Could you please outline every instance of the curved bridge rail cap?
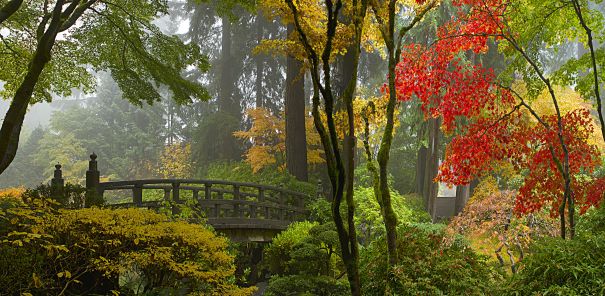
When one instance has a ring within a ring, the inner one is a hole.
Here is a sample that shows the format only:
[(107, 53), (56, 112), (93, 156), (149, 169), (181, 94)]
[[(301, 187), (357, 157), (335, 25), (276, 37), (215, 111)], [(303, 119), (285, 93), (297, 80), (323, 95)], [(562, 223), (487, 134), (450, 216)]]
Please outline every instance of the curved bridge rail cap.
[(184, 184), (217, 185), (234, 185), (242, 187), (260, 188), (270, 190), (286, 193), (293, 195), (297, 195), (302, 197), (306, 197), (307, 195), (302, 193), (293, 191), (286, 189), (269, 185), (264, 185), (252, 183), (240, 182), (234, 182), (230, 181), (218, 180), (192, 179), (142, 179), (144, 180), (121, 181), (114, 181), (100, 182), (100, 185), (104, 187), (104, 189), (110, 189), (113, 187), (119, 187), (133, 185), (142, 185), (165, 184), (171, 184), (175, 183)]

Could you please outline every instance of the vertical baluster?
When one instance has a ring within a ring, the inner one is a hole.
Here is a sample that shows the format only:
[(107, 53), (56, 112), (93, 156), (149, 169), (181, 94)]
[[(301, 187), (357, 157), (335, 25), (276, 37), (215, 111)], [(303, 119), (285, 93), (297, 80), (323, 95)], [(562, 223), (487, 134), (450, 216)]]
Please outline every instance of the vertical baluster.
[(205, 193), (205, 199), (211, 199), (211, 190), (212, 184), (210, 183), (205, 183), (204, 185), (205, 189), (204, 187)]
[(180, 196), (180, 183), (178, 182), (173, 182), (172, 185), (172, 203), (173, 201), (172, 210), (172, 214), (175, 215), (180, 213), (179, 203), (180, 204), (181, 203)]
[(257, 205), (255, 203), (251, 203), (249, 206), (250, 216), (251, 219), (255, 219), (257, 218), (257, 214), (256, 211)]
[(143, 184), (141, 183), (135, 183), (133, 188), (132, 191), (133, 197), (132, 195), (134, 206), (141, 207), (142, 205), (143, 197), (142, 192), (143, 188)]
[(214, 216), (215, 218), (219, 218), (220, 217), (221, 205), (220, 200), (217, 200), (214, 205), (215, 205), (214, 210)]
[(286, 213), (286, 209), (283, 207), (288, 204), (287, 197), (288, 196), (285, 196), (284, 192), (280, 190), (278, 194), (279, 196), (278, 202), (279, 206), (279, 217), (278, 219), (282, 221), (285, 220)]
[(242, 217), (242, 212), (240, 208), (240, 198), (239, 185), (233, 185), (233, 198), (234, 202), (233, 207), (233, 216), (238, 218)]

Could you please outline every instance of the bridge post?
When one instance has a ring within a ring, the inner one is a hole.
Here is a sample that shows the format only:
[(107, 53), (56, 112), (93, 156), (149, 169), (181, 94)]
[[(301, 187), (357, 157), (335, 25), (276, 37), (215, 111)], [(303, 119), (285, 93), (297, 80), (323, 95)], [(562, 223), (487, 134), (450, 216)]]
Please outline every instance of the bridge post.
[(234, 212), (234, 216), (239, 218), (242, 217), (242, 212), (240, 208), (240, 204), (236, 201), (239, 201), (240, 199), (239, 185), (233, 185), (233, 197), (235, 202), (233, 208)]
[(133, 203), (138, 207), (142, 206), (143, 196), (142, 192), (143, 190), (143, 184), (141, 183), (136, 183), (132, 191), (133, 195)]
[(62, 172), (61, 167), (63, 167), (59, 164), (55, 165), (54, 175), (52, 179), (51, 180), (51, 187), (50, 189), (51, 193), (51, 197), (56, 200), (62, 200), (64, 197), (64, 180), (62, 176)]
[(286, 209), (282, 206), (287, 205), (287, 195), (286, 197), (283, 191), (279, 191), (279, 208), (278, 212), (279, 214), (278, 219), (282, 221), (285, 220), (286, 214)]
[(211, 190), (212, 184), (210, 183), (204, 183), (204, 187), (205, 193), (204, 191), (205, 197), (206, 200), (211, 199)]
[(86, 172), (86, 197), (85, 206), (100, 205), (103, 203), (103, 198), (100, 194), (99, 186), (100, 182), (100, 174), (97, 168), (97, 156), (94, 152), (90, 155), (89, 168)]
[(178, 206), (180, 203), (180, 183), (178, 182), (173, 182), (172, 185), (172, 200), (173, 204), (172, 209), (172, 214), (175, 215), (180, 213), (180, 210)]

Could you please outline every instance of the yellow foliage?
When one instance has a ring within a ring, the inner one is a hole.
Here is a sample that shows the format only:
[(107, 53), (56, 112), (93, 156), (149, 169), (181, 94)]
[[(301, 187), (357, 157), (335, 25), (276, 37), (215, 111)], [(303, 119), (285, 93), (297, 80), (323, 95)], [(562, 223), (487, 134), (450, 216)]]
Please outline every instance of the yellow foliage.
[(163, 178), (189, 178), (193, 172), (191, 161), (191, 145), (183, 143), (174, 143), (165, 147), (160, 157), (160, 164), (158, 172)]
[[(202, 225), (170, 220), (167, 216), (143, 209), (107, 209), (89, 208), (77, 210), (61, 210), (38, 215), (30, 208), (24, 207), (19, 215), (10, 215), (16, 220), (12, 229), (20, 229), (18, 225), (28, 225), (27, 234), (39, 236), (43, 239), (34, 242), (18, 244), (11, 243), (12, 247), (11, 252), (19, 251), (27, 258), (31, 258), (37, 262), (28, 273), (35, 272), (26, 280), (42, 285), (50, 291), (62, 287), (78, 290), (78, 284), (83, 285), (91, 283), (69, 282), (73, 279), (86, 279), (85, 273), (95, 272), (97, 276), (96, 283), (122, 278), (130, 274), (136, 274), (135, 278), (145, 280), (140, 283), (151, 289), (177, 287), (191, 291), (195, 295), (251, 295), (256, 288), (240, 288), (233, 284), (234, 271), (233, 256), (228, 253), (228, 241)], [(0, 232), (0, 237), (4, 239), (3, 244), (10, 241), (12, 236), (28, 237), (20, 232), (13, 231), (8, 233)], [(0, 262), (6, 262), (11, 260), (7, 253), (0, 251)], [(14, 283), (18, 286), (27, 286), (27, 283)], [(39, 216), (34, 221), (27, 216)], [(0, 279), (0, 287), (6, 284)], [(0, 230), (8, 228), (0, 226)], [(13, 261), (17, 264), (23, 261)]]
[[(579, 93), (568, 87), (556, 86), (554, 86), (555, 96), (557, 97), (559, 108), (562, 114), (565, 114), (579, 108), (584, 108), (590, 110), (594, 109), (593, 108), (590, 103), (585, 100)], [(537, 97), (530, 101), (530, 105), (536, 112), (540, 116), (551, 115), (555, 115), (556, 111), (550, 94), (546, 88)], [(601, 152), (605, 152), (605, 142), (603, 139), (600, 128), (598, 124), (596, 116), (593, 116), (592, 126), (593, 130), (592, 136), (589, 139), (589, 144), (597, 146)], [(524, 83), (518, 82), (512, 87), (521, 95), (527, 98), (527, 90)], [(529, 115), (529, 111), (525, 110), (527, 119), (537, 125), (537, 120)]]
[[(292, 3), (298, 8), (301, 26), (312, 46), (316, 52), (322, 52), (326, 41), (326, 24), (328, 22), (323, 1), (311, 0), (299, 0)], [(289, 55), (303, 61), (305, 60), (305, 51), (301, 43), (299, 42), (298, 33), (294, 32), (284, 40), (264, 40), (254, 51), (259, 52)], [(261, 0), (258, 4), (268, 19), (280, 18), (284, 24), (293, 24), (293, 17), (291, 12), (285, 1), (279, 0)], [(336, 28), (336, 32), (332, 46), (331, 59), (339, 55), (344, 55), (348, 46), (351, 44), (354, 31), (353, 25), (346, 25), (340, 22)], [(346, 14), (350, 12), (348, 1), (344, 1), (345, 5), (342, 13)]]
[(26, 191), (25, 187), (8, 187), (10, 188), (6, 188), (0, 189), (0, 199), (5, 198), (21, 198), (22, 194)]
[(471, 203), (483, 200), (491, 195), (496, 194), (500, 192), (497, 181), (494, 177), (490, 175), (482, 179), (476, 187), (473, 192), (473, 194), (469, 201)]
[[(270, 111), (264, 108), (248, 109), (246, 113), (252, 121), (252, 125), (250, 129), (246, 131), (238, 131), (234, 133), (234, 136), (252, 143), (252, 147), (247, 150), (245, 156), (247, 161), (251, 166), (254, 173), (266, 167), (275, 165), (280, 169), (285, 169), (285, 122), (283, 118), (271, 114)], [(307, 116), (305, 120), (307, 144), (307, 163), (312, 166), (324, 161), (322, 156), (323, 152), (321, 148), (320, 138), (315, 129), (312, 118)]]

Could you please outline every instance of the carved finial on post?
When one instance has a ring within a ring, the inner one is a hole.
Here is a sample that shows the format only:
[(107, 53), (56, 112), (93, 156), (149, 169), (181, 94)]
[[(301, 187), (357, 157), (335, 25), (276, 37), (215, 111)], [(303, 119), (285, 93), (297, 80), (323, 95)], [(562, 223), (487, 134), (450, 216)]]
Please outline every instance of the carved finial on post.
[(54, 175), (52, 179), (51, 180), (51, 197), (56, 200), (60, 200), (63, 198), (64, 188), (64, 180), (62, 176), (62, 169), (61, 171), (62, 166), (58, 163), (55, 167)]
[(100, 205), (103, 203), (103, 200), (99, 193), (100, 174), (97, 168), (97, 156), (94, 152), (90, 155), (89, 168), (86, 172), (86, 199), (85, 206)]

